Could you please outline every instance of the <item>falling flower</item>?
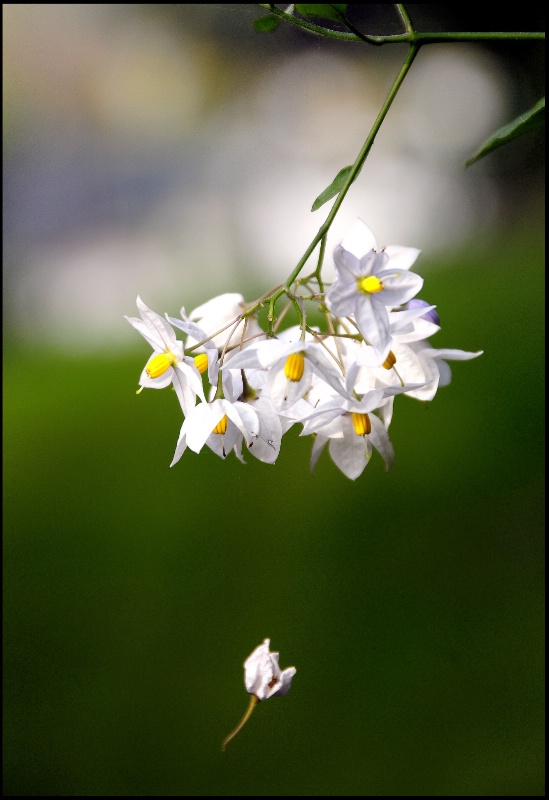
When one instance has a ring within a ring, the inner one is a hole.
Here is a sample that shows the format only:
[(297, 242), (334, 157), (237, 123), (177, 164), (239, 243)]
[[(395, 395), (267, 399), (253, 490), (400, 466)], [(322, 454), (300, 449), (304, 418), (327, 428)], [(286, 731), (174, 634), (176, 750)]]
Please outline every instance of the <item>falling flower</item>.
[(276, 695), (282, 696), (288, 693), (291, 686), (292, 679), (296, 672), (296, 667), (289, 667), (281, 671), (278, 663), (279, 657), (279, 652), (270, 652), (270, 639), (265, 639), (263, 643), (256, 648), (244, 663), (245, 676), (244, 678), (246, 689), (251, 696), (248, 708), (239, 725), (224, 739), (221, 749), (225, 751), (227, 745), (236, 735), (247, 722), (256, 705), (262, 700), (267, 699)]

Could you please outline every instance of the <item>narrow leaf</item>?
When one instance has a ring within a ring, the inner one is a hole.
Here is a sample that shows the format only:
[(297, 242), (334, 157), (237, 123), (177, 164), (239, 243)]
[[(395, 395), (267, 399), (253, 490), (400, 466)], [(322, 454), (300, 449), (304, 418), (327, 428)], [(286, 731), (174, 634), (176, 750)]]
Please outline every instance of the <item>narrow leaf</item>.
[(253, 22), (253, 27), (256, 31), (263, 32), (267, 32), (275, 30), (279, 25), (282, 21), (282, 19), (275, 15), (267, 15), (262, 17), (256, 18)]
[(348, 178), (351, 170), (353, 166), (348, 166), (340, 170), (340, 171), (330, 185), (317, 197), (312, 206), (311, 211), (316, 211), (332, 198), (339, 194)]
[(477, 160), (501, 146), (514, 139), (536, 128), (544, 123), (545, 119), (545, 98), (542, 98), (533, 108), (518, 117), (513, 121), (502, 128), (485, 141), (476, 153), (465, 162), (465, 166), (469, 166)]
[(346, 14), (348, 4), (296, 4), (295, 8), (302, 16), (309, 17), (315, 17), (325, 19), (331, 19), (341, 21), (341, 16)]

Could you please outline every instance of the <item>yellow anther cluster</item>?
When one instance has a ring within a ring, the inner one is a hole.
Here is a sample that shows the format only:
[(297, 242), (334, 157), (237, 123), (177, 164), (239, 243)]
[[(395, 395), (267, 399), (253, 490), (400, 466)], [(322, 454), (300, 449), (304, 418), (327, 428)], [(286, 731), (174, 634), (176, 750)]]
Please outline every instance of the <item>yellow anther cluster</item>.
[(376, 293), (383, 290), (384, 286), (382, 282), (377, 277), (373, 276), (369, 276), (367, 277), (359, 278), (357, 282), (358, 287), (359, 291), (364, 293), (371, 294)]
[(304, 372), (305, 359), (302, 352), (294, 353), (288, 356), (285, 363), (284, 372), (286, 377), (290, 380), (294, 382), (300, 381)]
[(162, 353), (155, 356), (151, 359), (146, 368), (146, 372), (149, 377), (153, 379), (157, 378), (164, 374), (170, 367), (174, 365), (176, 360), (174, 355), (170, 352)]
[(396, 357), (393, 352), (394, 351), (390, 351), (388, 355), (386, 360), (384, 361), (382, 365), (385, 369), (389, 370), (392, 369), (396, 362)]
[(226, 433), (228, 422), (228, 418), (225, 414), (220, 421), (215, 427), (212, 432), (216, 434), (222, 435)]
[(208, 358), (206, 354), (198, 354), (194, 359), (194, 364), (202, 375), (207, 369), (208, 367)]
[(357, 435), (362, 436), (369, 434), (371, 431), (371, 424), (369, 416), (367, 413), (352, 412), (352, 420), (354, 429)]

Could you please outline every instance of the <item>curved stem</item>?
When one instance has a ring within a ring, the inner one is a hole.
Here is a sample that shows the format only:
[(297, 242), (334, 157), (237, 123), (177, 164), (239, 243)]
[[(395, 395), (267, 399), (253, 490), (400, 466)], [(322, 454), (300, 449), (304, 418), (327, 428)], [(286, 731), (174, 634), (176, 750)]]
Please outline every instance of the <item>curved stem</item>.
[(235, 729), (224, 739), (221, 746), (221, 750), (225, 752), (227, 744), (237, 735), (246, 723), (250, 717), (254, 709), (259, 702), (258, 698), (252, 694), (250, 697), (250, 702), (248, 707), (242, 719)]
[(369, 153), (378, 132), (398, 91), (406, 76), (419, 50), (419, 46), (411, 45), (405, 62), (390, 91), (358, 156), (353, 165), (345, 183), (334, 203), (324, 223), (289, 277), (285, 285), (289, 289), (301, 271), (306, 262), (318, 244), (327, 233), (349, 189), (355, 178), (360, 171)]
[(287, 13), (270, 4), (256, 4), (262, 9), (286, 22), (295, 25), (308, 32), (328, 38), (356, 42), (362, 41), (377, 46), (381, 46), (385, 44), (404, 43), (420, 45), (444, 42), (489, 41), (545, 40), (545, 32), (472, 32), (418, 33), (413, 31), (410, 20), (403, 5), (397, 4), (400, 15), (405, 23), (407, 29), (405, 33), (387, 36), (362, 34), (350, 32), (335, 31), (315, 24)]

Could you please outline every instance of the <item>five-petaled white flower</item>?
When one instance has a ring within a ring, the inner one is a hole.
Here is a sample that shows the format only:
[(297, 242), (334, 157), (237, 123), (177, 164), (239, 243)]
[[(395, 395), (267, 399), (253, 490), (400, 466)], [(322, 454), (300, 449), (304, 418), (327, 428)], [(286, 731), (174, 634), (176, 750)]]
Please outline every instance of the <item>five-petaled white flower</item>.
[(385, 360), (391, 342), (389, 316), (389, 309), (407, 302), (419, 292), (423, 285), (423, 278), (409, 270), (421, 251), (415, 248), (393, 245), (378, 250), (375, 236), (362, 221), (358, 220), (352, 230), (334, 250), (334, 260), (337, 276), (326, 296), (326, 303), (331, 312), (338, 317), (354, 316), (358, 328), (367, 343), (375, 347), (380, 356), (381, 361)]
[(293, 678), (296, 672), (296, 667), (291, 667), (281, 670), (279, 666), (279, 652), (270, 652), (270, 639), (265, 639), (263, 643), (256, 648), (244, 663), (246, 689), (251, 696), (248, 708), (244, 716), (236, 728), (224, 739), (221, 749), (224, 751), (228, 743), (242, 728), (248, 720), (257, 704), (261, 701), (277, 695), (282, 696), (288, 693)]
[(197, 394), (205, 402), (204, 392), (200, 373), (193, 358), (185, 356), (182, 342), (178, 341), (172, 328), (165, 319), (149, 308), (138, 295), (136, 302), (142, 319), (125, 316), (126, 320), (147, 340), (153, 349), (153, 353), (147, 362), (138, 382), (141, 387), (162, 388), (173, 385), (185, 415), (194, 407)]
[(282, 411), (286, 410), (307, 393), (311, 386), (313, 373), (317, 375), (336, 391), (342, 391), (342, 376), (329, 361), (320, 344), (310, 340), (289, 341), (277, 338), (273, 338), (250, 344), (246, 349), (234, 354), (223, 368), (230, 369), (256, 369), (268, 371), (265, 389), (277, 410)]

